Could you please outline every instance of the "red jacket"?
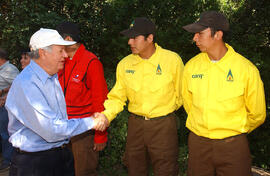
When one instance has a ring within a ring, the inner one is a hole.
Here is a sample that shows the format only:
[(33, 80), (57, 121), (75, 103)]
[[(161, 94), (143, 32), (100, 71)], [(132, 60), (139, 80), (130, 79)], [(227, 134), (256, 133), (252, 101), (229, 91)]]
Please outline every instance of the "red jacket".
[[(108, 91), (104, 75), (103, 67), (101, 63), (95, 55), (85, 49), (84, 45), (81, 44), (72, 59), (66, 58), (64, 69), (59, 71), (58, 75), (60, 83), (64, 93), (67, 107), (67, 113), (69, 119), (74, 118), (82, 118), (91, 116), (95, 112), (100, 112), (104, 110), (103, 104), (107, 96)], [(103, 143), (107, 141), (107, 131), (101, 132), (96, 130), (94, 139), (95, 143)]]

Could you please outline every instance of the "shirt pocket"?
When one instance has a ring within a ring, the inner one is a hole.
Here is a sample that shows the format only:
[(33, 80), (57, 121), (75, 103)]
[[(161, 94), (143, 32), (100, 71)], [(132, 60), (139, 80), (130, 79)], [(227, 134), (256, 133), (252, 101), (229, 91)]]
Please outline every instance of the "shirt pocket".
[(136, 94), (140, 91), (141, 87), (141, 80), (138, 79), (134, 77), (130, 77), (132, 78), (126, 78), (126, 90), (127, 96), (129, 100), (130, 101), (134, 102), (135, 100)]
[(190, 79), (187, 86), (188, 86), (188, 90), (192, 95), (192, 102), (195, 107), (198, 107), (203, 108), (204, 104), (206, 103), (208, 88), (208, 84), (207, 80), (199, 79)]
[(149, 87), (151, 92), (161, 96), (170, 96), (170, 94), (174, 94), (175, 90), (174, 86), (173, 79), (172, 75), (167, 73), (163, 73), (162, 75), (154, 75), (152, 78), (151, 83), (150, 81), (148, 85)]
[(222, 87), (220, 88), (217, 100), (221, 105), (222, 110), (226, 112), (235, 112), (237, 111), (244, 106), (244, 87), (242, 84), (236, 83), (231, 83), (230, 82), (222, 84)]

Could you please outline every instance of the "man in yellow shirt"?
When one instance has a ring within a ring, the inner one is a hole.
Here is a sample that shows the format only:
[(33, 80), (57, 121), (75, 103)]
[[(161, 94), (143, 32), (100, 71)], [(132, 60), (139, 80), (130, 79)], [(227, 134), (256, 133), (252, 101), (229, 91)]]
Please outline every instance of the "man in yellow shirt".
[(188, 166), (188, 176), (251, 176), (251, 158), (246, 134), (249, 133), (264, 122), (266, 114), (265, 100), (263, 84), (258, 70), (251, 62), (236, 52), (231, 46), (224, 42), (223, 37), (225, 32), (229, 31), (229, 25), (228, 21), (224, 15), (215, 11), (209, 11), (201, 14), (200, 19), (194, 23), (182, 27), (189, 32), (194, 33), (193, 39), (201, 53), (192, 58), (185, 66), (183, 75), (182, 92), (185, 109), (188, 115), (186, 125), (190, 131), (188, 142), (189, 153)]
[(132, 53), (121, 60), (117, 67), (116, 76), (116, 82), (113, 88), (108, 95), (108, 100), (104, 102), (105, 109), (102, 114), (95, 115), (111, 122), (115, 117), (121, 111), (128, 100), (128, 109), (130, 113), (128, 124), (128, 129), (126, 149), (126, 156), (129, 176), (148, 176), (148, 162), (151, 162), (154, 174), (160, 176), (178, 176), (178, 140), (176, 122), (176, 117), (174, 113), (182, 104), (181, 91), (181, 82), (183, 67), (183, 63), (179, 55), (171, 51), (161, 48), (158, 44), (154, 43), (155, 31), (155, 24), (145, 17), (137, 18), (131, 24), (129, 29), (120, 32), (129, 38), (128, 43), (130, 46)]

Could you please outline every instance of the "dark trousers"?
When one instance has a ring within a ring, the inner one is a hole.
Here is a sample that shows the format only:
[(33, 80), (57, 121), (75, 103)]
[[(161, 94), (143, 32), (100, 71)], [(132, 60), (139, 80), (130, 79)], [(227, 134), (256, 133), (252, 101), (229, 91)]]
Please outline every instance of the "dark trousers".
[(188, 176), (251, 176), (251, 159), (250, 152), (247, 139), (246, 134), (243, 134), (223, 139), (211, 139), (198, 136), (190, 131), (188, 142), (189, 155), (188, 162)]
[(9, 176), (74, 176), (74, 166), (72, 153), (66, 146), (65, 148), (61, 148), (49, 151), (38, 152), (28, 153), (22, 153), (15, 150), (14, 151), (12, 158), (10, 172), (9, 171)]
[(8, 127), (8, 114), (6, 109), (4, 108), (6, 107), (0, 107), (0, 133), (2, 146), (2, 150), (3, 162), (5, 164), (10, 163), (11, 158), (13, 150), (13, 148), (11, 144), (8, 140), (9, 140)]
[(160, 119), (156, 120), (145, 120), (136, 118), (135, 116), (131, 114), (128, 123), (128, 129), (126, 149), (125, 156), (126, 164), (128, 168), (128, 176), (147, 176), (148, 174), (149, 164), (152, 164), (153, 171), (155, 176), (177, 176), (179, 168), (178, 167), (178, 137), (177, 132), (176, 117), (174, 113), (172, 113), (165, 118)]
[(94, 144), (94, 132), (91, 130), (79, 135), (75, 136), (71, 138), (71, 144), (72, 152), (74, 157), (75, 175), (78, 176), (97, 176), (97, 171), (96, 171), (98, 164), (99, 154), (98, 152), (93, 150)]

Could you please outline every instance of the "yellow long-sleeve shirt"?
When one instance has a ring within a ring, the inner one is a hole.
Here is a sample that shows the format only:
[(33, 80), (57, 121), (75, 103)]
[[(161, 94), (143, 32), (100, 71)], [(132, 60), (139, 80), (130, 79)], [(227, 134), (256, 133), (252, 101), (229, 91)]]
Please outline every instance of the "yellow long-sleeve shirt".
[(122, 111), (128, 99), (128, 110), (132, 113), (150, 118), (166, 115), (178, 109), (182, 105), (181, 90), (182, 74), (184, 65), (179, 55), (171, 51), (162, 48), (156, 44), (156, 52), (148, 59), (143, 59), (138, 56), (139, 55), (131, 54), (120, 61), (117, 67), (116, 76), (116, 83), (108, 95), (108, 99), (104, 102), (105, 110), (103, 112), (110, 121), (115, 118), (118, 113)]
[(260, 77), (259, 72), (255, 66), (248, 60), (234, 51), (232, 47), (226, 44), (228, 50), (224, 57), (217, 62), (211, 62), (207, 54), (205, 53), (200, 53), (189, 61), (184, 68), (182, 93), (185, 109), (188, 114), (186, 125), (189, 129), (197, 135), (213, 139), (221, 139), (243, 133), (249, 133), (264, 122), (266, 114), (265, 100), (263, 84)]

